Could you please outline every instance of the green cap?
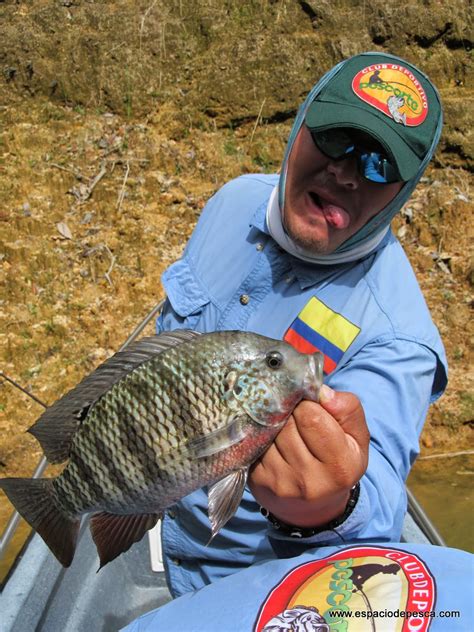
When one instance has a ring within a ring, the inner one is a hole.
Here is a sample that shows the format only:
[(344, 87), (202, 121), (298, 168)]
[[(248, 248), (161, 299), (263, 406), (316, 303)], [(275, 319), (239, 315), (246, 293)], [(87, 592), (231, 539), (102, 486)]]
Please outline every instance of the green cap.
[(309, 107), (305, 117), (305, 123), (309, 129), (323, 131), (331, 128), (350, 127), (362, 130), (372, 136), (381, 144), (397, 166), (402, 181), (407, 181), (416, 175), (424, 158), (430, 150), (441, 115), (441, 105), (437, 91), (426, 76), (411, 64), (395, 56), (368, 53), (353, 57), (346, 61), (324, 87)]

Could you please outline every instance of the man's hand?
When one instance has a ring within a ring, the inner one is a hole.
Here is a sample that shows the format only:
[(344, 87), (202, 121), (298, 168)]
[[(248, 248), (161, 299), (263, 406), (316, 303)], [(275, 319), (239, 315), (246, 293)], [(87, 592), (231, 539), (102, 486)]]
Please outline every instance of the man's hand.
[(366, 471), (368, 461), (369, 434), (360, 400), (350, 392), (337, 392), (324, 385), (321, 389), (319, 403), (304, 400), (296, 407), (287, 423), (270, 447), (251, 469), (249, 480), (250, 489), (258, 502), (283, 522), (300, 527), (315, 527), (323, 525), (343, 514), (350, 495), (350, 490)]

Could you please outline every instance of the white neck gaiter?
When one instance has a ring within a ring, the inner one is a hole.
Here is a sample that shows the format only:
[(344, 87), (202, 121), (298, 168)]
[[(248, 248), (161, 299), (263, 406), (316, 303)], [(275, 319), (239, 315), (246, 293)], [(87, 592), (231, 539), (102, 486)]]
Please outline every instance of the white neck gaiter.
[(270, 234), (277, 243), (288, 253), (306, 262), (322, 265), (333, 265), (351, 262), (360, 259), (375, 249), (383, 239), (389, 230), (389, 226), (387, 226), (372, 238), (353, 248), (348, 252), (319, 255), (312, 253), (302, 248), (292, 241), (285, 229), (282, 222), (282, 216), (279, 204), (278, 185), (276, 185), (272, 192), (267, 206), (266, 217), (267, 224)]

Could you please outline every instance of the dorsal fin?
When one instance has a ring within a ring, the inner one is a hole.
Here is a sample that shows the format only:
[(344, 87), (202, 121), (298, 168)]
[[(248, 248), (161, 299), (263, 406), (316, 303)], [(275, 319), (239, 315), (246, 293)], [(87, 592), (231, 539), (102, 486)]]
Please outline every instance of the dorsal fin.
[(51, 463), (60, 463), (66, 460), (69, 456), (73, 438), (81, 422), (87, 414), (89, 408), (120, 379), (143, 363), (165, 350), (191, 340), (201, 334), (187, 330), (177, 330), (144, 338), (131, 344), (124, 350), (118, 352), (98, 367), (95, 371), (85, 378), (73, 389), (66, 394), (45, 411), (28, 431), (39, 441), (47, 459)]

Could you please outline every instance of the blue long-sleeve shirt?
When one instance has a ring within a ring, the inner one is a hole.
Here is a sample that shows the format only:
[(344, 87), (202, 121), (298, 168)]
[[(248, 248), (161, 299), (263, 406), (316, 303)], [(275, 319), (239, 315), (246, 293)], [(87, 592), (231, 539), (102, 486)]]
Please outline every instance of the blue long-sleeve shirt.
[(387, 545), (374, 544), (329, 546), (310, 550), (295, 558), (271, 561), (253, 566), (195, 592), (189, 593), (141, 617), (125, 628), (123, 632), (287, 632), (298, 630), (317, 632), (367, 632), (373, 630), (402, 630), (424, 632), (467, 632), (473, 629), (474, 617), (472, 590), (474, 579), (474, 557), (466, 552), (445, 547), (393, 542)]
[(236, 514), (207, 547), (210, 536), (206, 490), (199, 490), (185, 498), (165, 516), (162, 532), (165, 566), (172, 595), (177, 596), (260, 561), (299, 554), (310, 547), (347, 542), (386, 542), (399, 540), (406, 507), (405, 480), (419, 449), (418, 440), (429, 405), (445, 389), (447, 368), (444, 350), (410, 265), (398, 241), (389, 232), (375, 252), (356, 262), (331, 266), (322, 266), (306, 263), (283, 251), (270, 236), (266, 226), (265, 215), (269, 198), (279, 176), (246, 175), (228, 183), (208, 202), (181, 259), (164, 271), (163, 282), (168, 299), (157, 324), (157, 331), (186, 328), (204, 332), (218, 330), (248, 330), (281, 340), (308, 303), (315, 298), (336, 316), (335, 327), (346, 321), (360, 331), (324, 380), (333, 389), (355, 393), (362, 403), (371, 435), (368, 470), (362, 479), (359, 499), (351, 515), (336, 531), (326, 531), (298, 542), (286, 540), (270, 527), (248, 489)]

